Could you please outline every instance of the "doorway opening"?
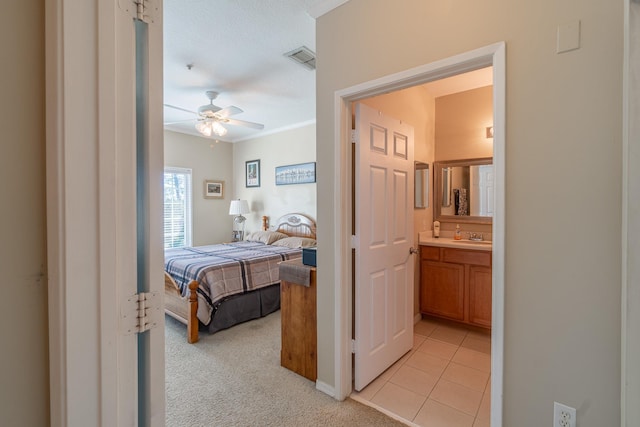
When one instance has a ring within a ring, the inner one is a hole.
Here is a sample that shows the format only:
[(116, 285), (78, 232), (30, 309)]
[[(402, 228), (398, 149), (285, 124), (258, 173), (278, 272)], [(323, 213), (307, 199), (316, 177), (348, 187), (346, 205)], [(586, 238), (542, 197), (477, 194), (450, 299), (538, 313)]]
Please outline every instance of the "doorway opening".
[[(408, 289), (407, 297), (413, 296), (406, 318), (411, 338), (410, 352), (398, 345), (394, 364), (384, 364), (385, 372), (369, 368), (374, 380), (362, 389), (362, 372), (371, 364), (361, 362), (368, 359), (362, 326), (368, 324), (360, 312), (367, 310), (369, 298), (359, 291), (368, 289), (367, 279), (362, 274), (367, 267), (356, 262), (354, 268), (360, 281), (357, 285), (354, 318), (356, 347), (354, 392), (351, 398), (417, 425), (424, 425), (434, 417), (446, 416), (470, 422), (489, 422), (490, 400), (491, 254), (491, 225), (493, 165), (471, 163), (490, 162), (493, 156), (493, 140), (485, 132), (493, 124), (492, 67), (465, 73), (358, 101), (374, 109), (375, 126), (380, 126), (381, 117), (393, 117), (414, 128), (411, 150), (415, 161), (428, 166), (435, 176), (427, 178), (427, 207), (416, 209), (412, 198), (403, 216), (407, 214), (413, 232), (409, 232), (408, 244), (416, 248), (426, 245), (418, 256), (411, 257), (415, 279), (407, 286), (395, 280), (387, 285), (394, 289), (390, 294), (406, 294), (397, 290)], [(363, 253), (369, 240), (358, 232), (368, 228), (361, 224), (369, 218), (356, 215), (353, 222), (360, 225), (356, 230), (360, 260), (368, 257)], [(438, 246), (441, 242), (450, 245), (454, 225), (459, 222), (465, 235), (457, 248)], [(368, 149), (366, 127), (357, 125), (356, 153)], [(368, 194), (380, 194), (367, 188), (369, 183), (356, 180), (356, 202)], [(433, 219), (442, 220), (440, 239), (430, 239)], [(450, 261), (453, 256), (479, 257), (466, 266)], [(394, 318), (398, 318), (398, 306), (386, 297), (386, 305)], [(484, 239), (473, 245), (464, 245), (471, 233)], [(355, 176), (361, 176), (369, 168), (356, 158), (355, 163), (360, 170)], [(356, 109), (356, 123), (362, 123), (362, 106)], [(406, 252), (394, 245), (394, 250), (404, 261)], [(438, 178), (449, 171), (450, 183)], [(374, 270), (378, 276), (382, 264), (375, 261)], [(369, 211), (356, 203), (355, 212)], [(382, 350), (377, 346), (371, 351), (379, 354)], [(460, 188), (465, 196), (460, 205)], [(381, 331), (377, 323), (373, 331)]]
[[(336, 199), (343, 201), (352, 201), (353, 191), (349, 171), (352, 163), (351, 144), (352, 103), (381, 94), (388, 93), (483, 68), (493, 67), (493, 159), (495, 178), (494, 212), (492, 230), (493, 250), (492, 273), (491, 389), (491, 425), (500, 426), (502, 409), (504, 286), (504, 243), (505, 213), (504, 205), (505, 143), (505, 43), (499, 43), (446, 59), (338, 91), (335, 98), (336, 123), (335, 136), (340, 143), (335, 168), (342, 176), (337, 176), (341, 185)], [(352, 208), (350, 203), (336, 204), (334, 215), (337, 221), (339, 239), (336, 243), (335, 259), (336, 271), (335, 281), (338, 285), (335, 311), (338, 328), (335, 339), (336, 357), (335, 396), (340, 399), (348, 396), (352, 392), (351, 337), (354, 298), (351, 285), (352, 270), (351, 261), (351, 226)]]

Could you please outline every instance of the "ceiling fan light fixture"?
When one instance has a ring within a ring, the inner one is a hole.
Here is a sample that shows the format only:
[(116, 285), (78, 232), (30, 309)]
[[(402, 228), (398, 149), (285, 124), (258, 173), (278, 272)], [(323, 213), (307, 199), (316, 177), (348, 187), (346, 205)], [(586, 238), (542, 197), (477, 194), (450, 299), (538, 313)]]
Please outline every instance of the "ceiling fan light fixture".
[[(222, 137), (228, 133), (228, 129), (223, 125), (243, 126), (261, 130), (265, 128), (263, 124), (230, 118), (230, 116), (242, 113), (242, 109), (232, 105), (222, 108), (212, 104), (213, 100), (219, 95), (214, 91), (207, 91), (206, 94), (210, 101), (210, 104), (199, 107), (197, 112), (178, 107), (168, 104), (164, 104), (164, 106), (196, 115), (195, 129), (203, 136), (208, 137), (215, 135)], [(186, 122), (190, 122), (195, 119), (188, 120), (180, 120), (174, 123)], [(165, 126), (175, 124), (171, 122), (165, 122)]]
[(227, 129), (218, 122), (217, 121), (213, 121), (215, 122), (212, 122), (212, 129), (215, 134), (221, 137), (227, 134)]
[(210, 137), (212, 133), (212, 128), (208, 122), (202, 121), (198, 121), (195, 126), (198, 131), (199, 132), (205, 136)]
[(218, 122), (209, 120), (198, 121), (195, 126), (198, 131), (203, 135), (209, 137), (213, 134), (221, 137), (227, 134), (227, 129)]

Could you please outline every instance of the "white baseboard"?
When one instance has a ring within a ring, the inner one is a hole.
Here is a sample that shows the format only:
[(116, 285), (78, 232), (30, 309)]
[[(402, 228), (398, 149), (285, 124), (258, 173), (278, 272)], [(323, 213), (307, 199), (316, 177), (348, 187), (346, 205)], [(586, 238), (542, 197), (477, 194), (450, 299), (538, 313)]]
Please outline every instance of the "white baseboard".
[(316, 380), (316, 389), (334, 398), (335, 398), (336, 394), (335, 393), (335, 388), (319, 380)]

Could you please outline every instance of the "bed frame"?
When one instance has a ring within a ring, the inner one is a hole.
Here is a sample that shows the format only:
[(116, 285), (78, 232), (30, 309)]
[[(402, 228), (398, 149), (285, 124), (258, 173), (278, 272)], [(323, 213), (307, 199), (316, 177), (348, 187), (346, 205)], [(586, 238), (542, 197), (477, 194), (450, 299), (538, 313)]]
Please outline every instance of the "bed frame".
[[(198, 304), (197, 290), (198, 282), (194, 280), (188, 284), (189, 291), (186, 298), (181, 296), (179, 286), (165, 270), (164, 274), (165, 288), (165, 313), (170, 316), (187, 325), (187, 341), (192, 344), (199, 340), (199, 322), (197, 318)], [(316, 238), (316, 229), (315, 222), (304, 214), (290, 213), (279, 218), (275, 226), (275, 230), (291, 236)], [(274, 286), (279, 288), (279, 284), (248, 293), (233, 296), (220, 303), (218, 310), (223, 309), (225, 303), (230, 305), (241, 303), (244, 298), (260, 298), (259, 292), (269, 301), (269, 312), (274, 311), (279, 307), (279, 297), (275, 308)], [(262, 216), (262, 230), (269, 229), (268, 217)], [(219, 328), (209, 328), (210, 332), (232, 326), (231, 324), (226, 324)]]

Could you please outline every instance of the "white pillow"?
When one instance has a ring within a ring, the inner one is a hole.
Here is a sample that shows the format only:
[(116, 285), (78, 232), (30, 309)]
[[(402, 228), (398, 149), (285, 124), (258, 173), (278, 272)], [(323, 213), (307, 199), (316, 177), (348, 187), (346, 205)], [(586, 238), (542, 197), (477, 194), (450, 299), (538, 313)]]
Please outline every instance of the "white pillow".
[(256, 242), (260, 242), (264, 243), (268, 245), (273, 243), (277, 241), (288, 237), (286, 234), (274, 231), (256, 231), (248, 234), (245, 239), (247, 241)]
[(273, 243), (273, 246), (281, 246), (291, 248), (299, 248), (314, 247), (318, 245), (315, 239), (302, 237), (287, 237), (277, 241)]

